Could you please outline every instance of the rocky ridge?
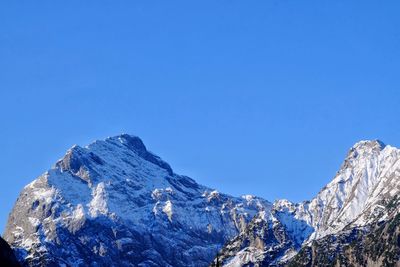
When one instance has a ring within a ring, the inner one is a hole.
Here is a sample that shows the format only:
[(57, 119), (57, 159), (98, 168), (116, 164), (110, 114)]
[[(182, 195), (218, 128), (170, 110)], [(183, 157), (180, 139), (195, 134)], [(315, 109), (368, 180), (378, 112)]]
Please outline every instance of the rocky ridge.
[[(13, 247), (19, 261), (26, 266), (208, 266), (218, 252), (218, 262), (225, 266), (266, 266), (296, 264), (313, 267), (318, 261), (312, 251), (323, 248), (319, 243), (330, 238), (364, 241), (361, 234), (346, 235), (355, 231), (372, 233), (392, 220), (397, 221), (398, 205), (393, 200), (400, 190), (400, 153), (398, 149), (385, 145), (379, 141), (362, 141), (353, 146), (333, 180), (310, 201), (299, 203), (281, 200), (272, 203), (254, 196), (233, 197), (196, 183), (193, 179), (175, 173), (168, 163), (149, 151), (138, 137), (125, 134), (92, 143), (85, 147), (74, 146), (50, 169), (23, 189), (10, 215), (4, 237)], [(297, 255), (307, 255), (308, 261), (302, 263)], [(389, 211), (385, 204), (391, 203), (393, 210)], [(348, 243), (338, 242), (338, 247), (342, 248)], [(383, 227), (391, 233), (393, 227)]]
[[(389, 228), (391, 234), (398, 234), (400, 227), (396, 224), (400, 208), (397, 198), (400, 192), (400, 149), (385, 145), (380, 141), (374, 140), (372, 141), (361, 141), (352, 147), (340, 169), (332, 181), (319, 192), (312, 200), (297, 204), (286, 201), (277, 201), (274, 206), (277, 211), (281, 211), (285, 219), (281, 217), (281, 222), (290, 221), (294, 219), (310, 227), (296, 232), (307, 233), (312, 229), (307, 238), (303, 238), (304, 242), (296, 248), (301, 248), (300, 252), (295, 258), (296, 252), (291, 254), (287, 253), (274, 261), (269, 261), (270, 248), (257, 251), (258, 258), (246, 257), (242, 256), (244, 252), (252, 250), (255, 246), (250, 242), (232, 247), (232, 243), (228, 243), (221, 251), (219, 259), (223, 266), (243, 266), (247, 265), (264, 266), (276, 265), (283, 266), (328, 266), (336, 264), (340, 266), (378, 266), (383, 262), (389, 262), (393, 264), (399, 264), (399, 255), (400, 239), (391, 237), (387, 239), (377, 238), (375, 232)], [(381, 255), (382, 251), (368, 250), (370, 254), (365, 254), (361, 244), (367, 245), (374, 243), (370, 240), (376, 240), (380, 247), (385, 247), (385, 251), (392, 251), (391, 253)], [(254, 232), (250, 224), (239, 236)], [(350, 244), (358, 244), (358, 249), (344, 250)], [(290, 223), (285, 226), (285, 232), (290, 232), (292, 226), (297, 224)], [(269, 237), (261, 238), (261, 243), (266, 244), (271, 241)], [(239, 251), (233, 255), (225, 252), (227, 248)], [(360, 254), (366, 256), (363, 260), (354, 260), (354, 257), (361, 257)], [(365, 238), (365, 234), (374, 236), (374, 239)]]

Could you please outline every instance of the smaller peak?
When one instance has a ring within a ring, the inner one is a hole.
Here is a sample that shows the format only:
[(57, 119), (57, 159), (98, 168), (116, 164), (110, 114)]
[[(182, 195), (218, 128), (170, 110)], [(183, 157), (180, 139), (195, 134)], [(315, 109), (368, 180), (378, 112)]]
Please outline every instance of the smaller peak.
[(352, 150), (362, 150), (369, 149), (381, 151), (386, 145), (381, 141), (377, 139), (373, 140), (363, 140), (356, 143), (352, 148)]
[(82, 155), (84, 154), (83, 152), (83, 148), (77, 145), (73, 145), (70, 149), (69, 148), (64, 156), (64, 157), (57, 161), (54, 168), (58, 168), (62, 171), (67, 171), (71, 170), (72, 172), (77, 173), (82, 164), (81, 161)]
[(383, 150), (386, 146), (383, 142), (377, 139), (374, 140), (363, 140), (358, 142), (354, 145), (352, 147), (349, 151), (344, 162), (341, 167), (339, 171), (339, 172), (344, 169), (346, 169), (352, 166), (351, 160), (358, 158), (360, 156), (367, 156), (367, 157), (378, 154)]
[(85, 150), (84, 148), (76, 144), (74, 144), (71, 148), (67, 150), (66, 154), (75, 153), (80, 153), (84, 150)]
[(294, 204), (294, 203), (286, 199), (278, 199), (274, 201), (274, 205), (277, 206), (293, 206)]
[(253, 195), (248, 194), (246, 195), (242, 195), (241, 198), (244, 199), (249, 202), (250, 201), (254, 200), (256, 197)]
[(295, 210), (296, 206), (296, 204), (286, 199), (278, 199), (277, 201), (276, 199), (273, 205), (275, 210), (282, 211), (288, 211), (293, 212)]

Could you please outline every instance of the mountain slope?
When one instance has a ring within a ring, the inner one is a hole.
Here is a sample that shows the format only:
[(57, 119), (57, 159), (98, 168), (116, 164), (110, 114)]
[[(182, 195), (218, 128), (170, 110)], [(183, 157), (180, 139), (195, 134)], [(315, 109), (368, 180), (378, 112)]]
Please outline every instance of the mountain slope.
[(303, 216), (316, 230), (312, 238), (318, 238), (341, 230), (350, 224), (354, 226), (361, 226), (372, 222), (380, 212), (384, 212), (384, 209), (380, 203), (383, 201), (389, 201), (400, 192), (400, 150), (391, 146), (387, 146), (379, 141), (361, 141), (351, 148), (343, 164), (333, 180), (325, 187), (321, 191), (309, 204), (304, 205), (304, 210), (308, 211)]
[(389, 216), (387, 220), (367, 225), (363, 227), (356, 227), (345, 230), (333, 235), (329, 235), (314, 241), (309, 246), (304, 246), (296, 256), (288, 264), (289, 267), (314, 266), (400, 266), (400, 214), (398, 210), (392, 209), (392, 207), (400, 205), (400, 200), (397, 196), (384, 206), (389, 210)]
[[(227, 243), (214, 260), (212, 264), (216, 265), (217, 261), (223, 266), (230, 267), (250, 265), (256, 263), (263, 266), (277, 265), (281, 261), (296, 254), (305, 238), (311, 233), (312, 229), (303, 222), (294, 220), (290, 222), (291, 228), (289, 226), (288, 222), (280, 217), (284, 214), (274, 208), (268, 218), (265, 213), (261, 212), (249, 223), (244, 231)], [(297, 228), (297, 231), (290, 231), (294, 228)], [(300, 237), (303, 233), (304, 237)]]
[(148, 151), (140, 139), (129, 135), (122, 135), (93, 143), (86, 147), (75, 146), (51, 169), (23, 189), (10, 215), (4, 236), (15, 249), (19, 259), (29, 266), (52, 266), (59, 263), (71, 266), (207, 266), (221, 246), (228, 240), (240, 232), (256, 213), (261, 210), (268, 212), (272, 206), (269, 202), (255, 197), (237, 198), (226, 195), (200, 185), (188, 177), (175, 174), (167, 163)]
[[(277, 200), (273, 204), (263, 199), (248, 195), (239, 198), (223, 194), (197, 183), (189, 177), (176, 174), (166, 162), (149, 151), (137, 136), (121, 135), (95, 142), (85, 147), (74, 146), (54, 166), (23, 189), (9, 217), (4, 237), (13, 247), (18, 259), (26, 266), (208, 266), (218, 252), (218, 262), (225, 266), (262, 266), (296, 264), (310, 266), (324, 262), (315, 257), (315, 250), (320, 255), (329, 255), (330, 264), (336, 256), (347, 257), (350, 264), (356, 262), (353, 258), (367, 250), (371, 252), (368, 257), (378, 257), (382, 263), (385, 259), (394, 263), (397, 259), (385, 254), (376, 255), (375, 249), (369, 249), (370, 239), (365, 239), (364, 234), (384, 233), (377, 240), (387, 241), (389, 236), (397, 233), (397, 216), (400, 206), (395, 198), (400, 192), (400, 150), (386, 145), (379, 141), (362, 141), (353, 146), (333, 180), (310, 201), (295, 203), (285, 200)], [(348, 243), (354, 241), (365, 245), (345, 250)], [(333, 250), (324, 251), (331, 242)], [(386, 247), (392, 251), (396, 252), (394, 247)], [(310, 259), (305, 262), (298, 259)]]
[[(290, 260), (301, 246), (293, 246), (292, 253), (288, 253), (269, 262), (265, 262), (265, 257), (259, 256), (271, 253), (269, 246), (257, 250), (255, 253), (247, 253), (245, 258), (241, 256), (247, 251), (254, 251), (255, 246), (252, 242), (240, 243), (235, 243), (235, 239), (254, 233), (253, 226), (249, 225), (246, 229), (225, 246), (220, 252), (219, 259), (226, 266), (242, 266), (248, 264), (253, 264), (257, 266), (268, 266), (272, 264), (282, 265), (289, 264), (293, 266), (304, 264), (306, 266), (323, 266), (328, 263), (333, 263), (336, 256), (341, 256), (344, 260), (350, 252), (345, 253), (341, 250), (351, 242), (358, 243), (370, 243), (369, 239), (364, 239), (364, 234), (373, 234), (384, 225), (392, 225), (400, 211), (399, 203), (395, 201), (400, 192), (400, 150), (386, 145), (379, 141), (361, 141), (352, 147), (340, 169), (332, 181), (319, 192), (317, 196), (310, 201), (296, 204), (285, 201), (277, 201), (272, 209), (272, 213), (280, 211), (279, 221), (283, 224), (285, 233), (294, 233), (298, 236), (302, 236), (304, 241), (302, 251), (294, 260)], [(391, 259), (388, 255), (384, 255), (382, 260), (391, 262), (400, 260), (399, 258)], [(264, 236), (259, 243), (268, 243), (272, 237)], [(379, 239), (381, 246), (386, 246), (387, 239)], [(356, 255), (365, 251), (352, 249)], [(349, 258), (345, 266), (356, 261)], [(373, 249), (369, 256), (376, 257), (375, 252)], [(333, 248), (333, 240), (338, 240)], [(400, 240), (395, 240), (398, 244), (400, 247)], [(236, 251), (231, 254), (227, 251)], [(370, 261), (372, 267), (374, 261)], [(364, 266), (360, 262), (358, 266)], [(387, 203), (392, 203), (388, 207)]]

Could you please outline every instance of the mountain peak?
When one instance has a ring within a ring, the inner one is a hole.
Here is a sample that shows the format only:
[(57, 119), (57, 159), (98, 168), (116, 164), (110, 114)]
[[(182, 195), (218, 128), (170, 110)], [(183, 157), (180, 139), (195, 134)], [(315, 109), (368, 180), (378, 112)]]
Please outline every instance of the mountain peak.
[(142, 140), (138, 137), (133, 135), (127, 134), (122, 134), (114, 137), (110, 137), (105, 140), (105, 142), (112, 142), (116, 141), (124, 145), (129, 149), (133, 151), (139, 155), (142, 158), (154, 164), (155, 164), (164, 169), (167, 170), (170, 175), (173, 175), (173, 171), (169, 164), (161, 159), (161, 158), (149, 151), (147, 149)]
[[(270, 203), (261, 199), (250, 197), (243, 199), (219, 193), (210, 188), (198, 184), (190, 178), (173, 173), (171, 167), (157, 156), (147, 150), (141, 139), (135, 136), (124, 134), (93, 142), (85, 147), (73, 146), (62, 159), (57, 162), (56, 166), (25, 187), (12, 212), (5, 233), (6, 240), (16, 249), (18, 258), (22, 261), (27, 261), (26, 266), (41, 266), (58, 265), (79, 266), (84, 265), (111, 266), (207, 266), (222, 245), (238, 234), (260, 210), (270, 211)], [(171, 247), (178, 247), (183, 253), (177, 255)]]
[(375, 140), (363, 140), (356, 143), (352, 148), (353, 149), (358, 150), (362, 150), (369, 149), (381, 151), (386, 145), (381, 141), (377, 139), (373, 139)]
[(363, 140), (358, 142), (354, 145), (352, 146), (347, 155), (346, 159), (352, 159), (356, 158), (361, 155), (368, 155), (379, 154), (386, 146), (383, 142), (377, 139), (373, 140)]
[[(123, 134), (90, 143), (87, 147), (73, 146), (53, 168), (25, 187), (11, 212), (4, 236), (15, 250), (18, 259), (27, 263), (23, 266), (36, 266), (54, 262), (74, 266), (79, 262), (86, 265), (111, 266), (116, 264), (120, 266), (207, 266), (219, 249), (226, 244), (217, 256), (223, 266), (261, 265), (259, 266), (285, 265), (301, 248), (330, 236), (339, 237), (344, 233), (392, 218), (399, 194), (400, 150), (386, 146), (379, 140), (360, 141), (352, 147), (341, 168), (332, 181), (323, 188), (311, 201), (296, 204), (284, 199), (272, 203), (251, 195), (246, 195), (239, 198), (229, 196), (197, 183), (190, 178), (174, 173), (168, 163), (149, 151), (139, 137), (127, 134)], [(179, 247), (183, 254), (178, 256), (170, 247)], [(343, 244), (347, 245), (352, 239), (346, 238)]]
[(104, 150), (117, 157), (124, 157), (124, 151), (132, 152), (142, 159), (158, 166), (167, 171), (169, 175), (173, 176), (173, 171), (169, 164), (161, 159), (160, 157), (147, 150), (147, 149), (142, 140), (137, 136), (126, 134), (122, 134), (113, 137), (109, 137), (104, 140), (98, 140), (84, 147), (82, 147), (75, 145), (67, 151), (63, 158), (56, 162), (55, 167), (60, 169), (62, 171), (72, 171), (72, 173), (76, 174), (81, 171), (81, 168), (86, 166), (103, 165), (104, 161), (101, 155)]
[(133, 135), (127, 134), (123, 134), (112, 137), (108, 137), (105, 141), (107, 142), (112, 141), (118, 141), (123, 144), (127, 146), (130, 149), (139, 153), (143, 153), (147, 152), (147, 149), (142, 140), (138, 137)]

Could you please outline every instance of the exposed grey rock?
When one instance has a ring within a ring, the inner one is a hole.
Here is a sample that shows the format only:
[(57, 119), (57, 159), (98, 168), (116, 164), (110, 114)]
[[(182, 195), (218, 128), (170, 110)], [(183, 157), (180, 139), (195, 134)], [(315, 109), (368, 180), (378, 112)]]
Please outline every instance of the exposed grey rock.
[[(86, 147), (73, 146), (54, 166), (23, 189), (9, 217), (4, 237), (11, 245), (19, 261), (26, 266), (209, 266), (219, 251), (217, 263), (226, 266), (282, 266), (286, 264), (304, 264), (308, 266), (320, 266), (326, 264), (324, 257), (328, 257), (328, 264), (351, 264), (357, 266), (366, 262), (372, 266), (380, 263), (397, 264), (395, 238), (398, 242), (398, 223), (399, 204), (395, 197), (400, 193), (400, 150), (386, 145), (379, 141), (362, 141), (353, 146), (333, 180), (310, 201), (295, 203), (285, 200), (279, 200), (274, 203), (252, 196), (232, 197), (196, 183), (192, 178), (174, 173), (170, 165), (149, 151), (138, 137), (123, 134), (93, 143)], [(381, 246), (375, 249), (372, 244), (383, 244), (386, 254), (381, 252)], [(353, 242), (364, 245), (346, 248)], [(360, 253), (367, 256), (359, 260)], [(333, 261), (337, 257), (341, 257), (339, 261)]]
[[(266, 228), (264, 224), (255, 227), (251, 222), (244, 231), (225, 245), (219, 253), (219, 260), (226, 267), (241, 266), (305, 266), (390, 266), (399, 265), (399, 253), (400, 241), (396, 224), (399, 215), (400, 205), (398, 198), (400, 194), (400, 151), (377, 140), (371, 141), (361, 141), (351, 148), (343, 164), (332, 181), (320, 191), (316, 197), (310, 201), (296, 204), (281, 199), (275, 203), (272, 212), (285, 229), (284, 232), (291, 242), (285, 253), (279, 255), (280, 249), (257, 245), (252, 241), (254, 233), (261, 233), (257, 231)], [(267, 235), (262, 234), (257, 236), (265, 244), (275, 239), (273, 234)], [(269, 254), (278, 255), (274, 258), (267, 257)], [(300, 253), (292, 260), (300, 248)], [(385, 229), (391, 233), (386, 234)]]
[(207, 266), (224, 243), (241, 231), (252, 218), (261, 210), (269, 210), (273, 204), (259, 198), (246, 199), (229, 196), (198, 184), (190, 178), (173, 173), (172, 168), (158, 157), (149, 152), (139, 138), (127, 135), (123, 135), (92, 143), (86, 147), (73, 146), (55, 166), (23, 189), (9, 217), (4, 236), (14, 248), (19, 259), (27, 266), (50, 266), (62, 264), (69, 266)]
[[(300, 251), (287, 265), (289, 267), (312, 266), (352, 266), (356, 267), (371, 266), (400, 266), (400, 214), (394, 208), (390, 213), (389, 219), (384, 221), (379, 221), (361, 228), (350, 228), (334, 235), (330, 235), (314, 241), (308, 246), (304, 246)], [(391, 210), (391, 205), (398, 207), (400, 198), (396, 197), (387, 204), (386, 208)]]

